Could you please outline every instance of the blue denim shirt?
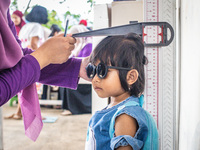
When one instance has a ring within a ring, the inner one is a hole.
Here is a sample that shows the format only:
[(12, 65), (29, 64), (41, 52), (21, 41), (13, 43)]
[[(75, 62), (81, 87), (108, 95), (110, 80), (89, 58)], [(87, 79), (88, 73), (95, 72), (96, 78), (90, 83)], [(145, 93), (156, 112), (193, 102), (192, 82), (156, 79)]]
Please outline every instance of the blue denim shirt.
[[(139, 98), (138, 98), (131, 96), (122, 102), (108, 109), (104, 109), (100, 111), (97, 111), (92, 117), (89, 123), (88, 131), (87, 136), (86, 145), (85, 149), (88, 150), (109, 150), (117, 148), (120, 146), (125, 146), (130, 145), (134, 150), (138, 150), (142, 148), (147, 137), (148, 132), (147, 117), (145, 110), (141, 107), (139, 106), (140, 102)], [(132, 137), (128, 135), (124, 135), (115, 137), (114, 132), (113, 133), (113, 134), (109, 131), (112, 123), (112, 119), (114, 115), (116, 117), (122, 114), (126, 114), (136, 119), (139, 126), (139, 127), (134, 137)], [(138, 105), (134, 106), (130, 106), (121, 108), (119, 112), (118, 112), (116, 116), (116, 112), (117, 112), (119, 107), (131, 101), (135, 101)]]

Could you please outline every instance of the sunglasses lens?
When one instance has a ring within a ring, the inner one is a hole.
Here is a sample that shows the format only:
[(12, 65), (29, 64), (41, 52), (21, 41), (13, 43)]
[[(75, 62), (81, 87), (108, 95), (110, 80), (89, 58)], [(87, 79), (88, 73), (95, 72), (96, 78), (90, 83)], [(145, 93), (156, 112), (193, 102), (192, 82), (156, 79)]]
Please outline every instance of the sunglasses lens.
[(88, 64), (88, 67), (87, 65), (86, 70), (88, 78), (93, 78), (96, 72), (95, 73), (95, 69), (94, 65), (90, 64)]
[(97, 75), (100, 76), (98, 77), (103, 79), (106, 75), (107, 74), (106, 67), (104, 64), (100, 63), (97, 67)]

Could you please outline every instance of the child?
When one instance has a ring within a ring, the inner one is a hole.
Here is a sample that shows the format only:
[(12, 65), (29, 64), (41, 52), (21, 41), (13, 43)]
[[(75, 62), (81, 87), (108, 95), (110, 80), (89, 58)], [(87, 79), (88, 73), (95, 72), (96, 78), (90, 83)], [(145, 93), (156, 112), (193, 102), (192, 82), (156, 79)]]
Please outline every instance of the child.
[(137, 150), (141, 149), (156, 150), (158, 149), (158, 135), (155, 123), (151, 116), (142, 108), (143, 100), (143, 94), (145, 81), (144, 72), (144, 65), (146, 64), (147, 60), (144, 54), (144, 46), (140, 37), (135, 34), (131, 33), (124, 36), (113, 36), (103, 39), (97, 46), (91, 55), (90, 62), (86, 68), (88, 77), (92, 79), (92, 85), (99, 97), (103, 98), (110, 97), (111, 100), (109, 105), (101, 111), (97, 111), (90, 120), (88, 129), (86, 145), (85, 149), (90, 150), (107, 150), (111, 149), (124, 150)]

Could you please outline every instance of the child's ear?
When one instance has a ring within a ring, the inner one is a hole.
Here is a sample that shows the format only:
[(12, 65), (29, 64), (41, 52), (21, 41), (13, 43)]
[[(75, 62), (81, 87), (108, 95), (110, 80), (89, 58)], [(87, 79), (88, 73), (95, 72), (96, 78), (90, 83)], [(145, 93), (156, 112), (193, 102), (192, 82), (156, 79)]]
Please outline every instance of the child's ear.
[(127, 83), (130, 85), (134, 84), (137, 80), (138, 78), (138, 71), (135, 69), (130, 70), (127, 74)]

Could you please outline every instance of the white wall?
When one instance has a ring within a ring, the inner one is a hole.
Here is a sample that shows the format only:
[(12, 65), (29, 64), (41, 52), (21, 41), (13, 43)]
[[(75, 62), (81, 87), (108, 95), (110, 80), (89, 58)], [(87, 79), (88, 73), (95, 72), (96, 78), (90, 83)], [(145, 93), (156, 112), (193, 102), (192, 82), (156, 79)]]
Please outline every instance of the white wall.
[(179, 143), (179, 150), (200, 150), (200, 0), (182, 0), (181, 3), (181, 59), (181, 63), (180, 98), (180, 122)]

